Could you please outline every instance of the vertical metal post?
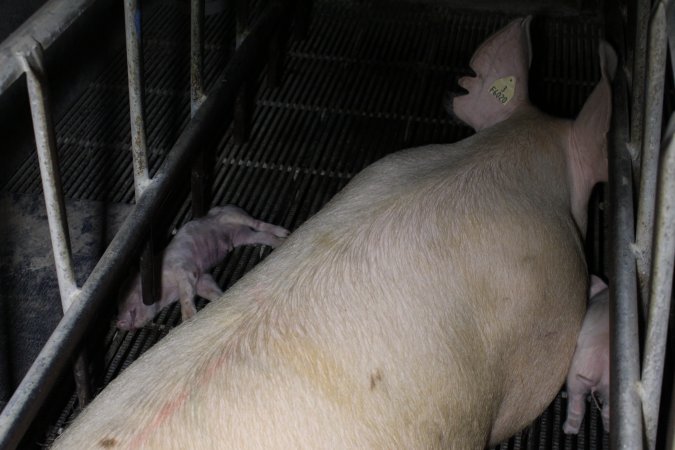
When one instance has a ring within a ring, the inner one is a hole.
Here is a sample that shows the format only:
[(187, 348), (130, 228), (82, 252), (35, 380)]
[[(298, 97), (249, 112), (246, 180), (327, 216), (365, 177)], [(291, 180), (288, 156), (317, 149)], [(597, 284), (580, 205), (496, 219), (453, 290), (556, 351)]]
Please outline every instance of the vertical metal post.
[(655, 449), (662, 387), (664, 363), (672, 289), (673, 269), (675, 254), (675, 140), (673, 136), (675, 132), (675, 116), (671, 116), (668, 128), (668, 143), (663, 155), (659, 177), (654, 244), (654, 256), (650, 289), (650, 305), (643, 361), (642, 382), (642, 404), (644, 415), (645, 430), (649, 449)]
[(126, 33), (127, 68), (129, 88), (129, 101), (131, 124), (131, 141), (133, 160), (135, 197), (137, 201), (149, 182), (147, 150), (143, 103), (142, 67), (141, 52), (142, 33), (141, 26), (141, 9), (139, 0), (124, 0), (125, 27)]
[[(204, 14), (204, 0), (191, 0), (191, 117), (193, 117), (205, 98), (203, 83), (203, 58), (204, 36), (203, 32)], [(210, 146), (202, 150), (192, 165), (191, 178), (192, 209), (194, 218), (205, 215), (209, 209), (211, 192), (211, 182), (213, 171), (213, 148)]]
[(645, 80), (646, 74), (647, 43), (648, 27), (651, 7), (651, 0), (636, 0), (635, 38), (633, 52), (632, 77), (630, 127), (630, 142), (629, 149), (632, 158), (634, 173), (638, 175), (640, 162), (639, 157), (639, 151), (641, 147), (643, 138), (642, 131), (644, 112)]
[[(135, 198), (137, 202), (150, 182), (148, 166), (147, 148), (143, 102), (142, 37), (142, 14), (140, 0), (124, 0), (125, 33), (126, 39), (127, 67), (129, 90), (129, 97), (131, 136)], [(159, 295), (159, 283), (160, 279), (154, 242), (154, 233), (151, 231), (143, 250), (140, 261), (141, 269), (141, 282), (143, 302), (151, 305)]]
[(191, 81), (191, 117), (194, 117), (196, 111), (203, 102), (205, 97), (203, 82), (203, 50), (204, 46), (203, 37), (204, 7), (204, 0), (191, 0)]
[(650, 22), (646, 74), (645, 110), (643, 120), (643, 142), (641, 156), (639, 188), (639, 201), (638, 205), (636, 247), (637, 267), (643, 312), (645, 316), (648, 308), (649, 271), (651, 267), (653, 230), (654, 230), (654, 214), (660, 145), (664, 91), (667, 42), (666, 31), (666, 13), (663, 1), (659, 1), (656, 5)]
[(78, 290), (75, 279), (68, 226), (65, 208), (65, 203), (60, 176), (53, 125), (49, 109), (49, 102), (43, 65), (42, 48), (36, 41), (34, 49), (30, 55), (24, 54), (17, 55), (25, 71), (41, 177), (57, 276), (62, 305), (64, 312), (68, 309), (74, 297)]
[(637, 289), (635, 258), (630, 246), (634, 243), (633, 210), (632, 161), (627, 146), (628, 115), (627, 86), (623, 71), (618, 69), (613, 85), (613, 110), (609, 161), (610, 209), (610, 242), (612, 254), (610, 258), (610, 323), (614, 325), (611, 329), (610, 349), (611, 363), (610, 403), (612, 408), (610, 427), (611, 448), (615, 449), (638, 450), (642, 448), (642, 420), (638, 390), (639, 378), (639, 343)]
[[(21, 54), (17, 55), (26, 74), (26, 78), (44, 196), (57, 277), (62, 306), (64, 313), (69, 308), (79, 292), (75, 279), (70, 239), (57, 155), (53, 123), (51, 118), (46, 76), (45, 76), (41, 44), (36, 42), (30, 54)], [(92, 392), (87, 371), (86, 359), (81, 353), (77, 358), (73, 369), (79, 403), (82, 407), (90, 401)]]

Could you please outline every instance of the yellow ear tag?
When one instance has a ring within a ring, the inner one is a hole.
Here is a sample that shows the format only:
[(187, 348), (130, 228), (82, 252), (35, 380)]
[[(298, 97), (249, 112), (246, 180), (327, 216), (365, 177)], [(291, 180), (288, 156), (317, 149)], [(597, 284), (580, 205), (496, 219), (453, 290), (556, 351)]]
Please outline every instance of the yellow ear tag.
[(508, 76), (496, 80), (489, 89), (489, 93), (495, 97), (501, 104), (507, 104), (514, 95), (515, 91), (516, 76)]

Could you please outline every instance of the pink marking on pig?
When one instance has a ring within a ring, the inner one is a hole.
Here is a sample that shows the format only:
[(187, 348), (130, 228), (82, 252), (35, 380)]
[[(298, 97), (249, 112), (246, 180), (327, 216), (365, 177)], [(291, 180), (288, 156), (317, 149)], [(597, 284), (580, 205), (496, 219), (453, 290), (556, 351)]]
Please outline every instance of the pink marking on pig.
[(572, 363), (567, 378), (568, 407), (566, 420), (563, 426), (563, 431), (567, 434), (577, 434), (584, 416), (586, 407), (585, 398), (588, 393), (598, 394), (603, 403), (602, 410), (602, 419), (605, 430), (609, 432), (610, 409), (609, 404), (610, 362), (609, 347), (610, 343), (609, 326), (609, 298), (607, 285), (599, 278), (593, 275), (591, 282), (589, 306), (578, 339)]
[(176, 397), (163, 403), (161, 407), (154, 416), (151, 422), (138, 433), (130, 436), (130, 441), (129, 448), (134, 449), (141, 448), (153, 434), (160, 427), (174, 416), (179, 409), (184, 406), (189, 398), (191, 393), (199, 387), (208, 384), (215, 375), (217, 370), (227, 362), (227, 354), (223, 353), (213, 360), (212, 360), (193, 385), (184, 387)]
[(120, 302), (117, 327), (123, 330), (139, 328), (152, 319), (162, 308), (180, 299), (182, 319), (186, 320), (196, 313), (194, 302), (195, 294), (214, 302), (222, 295), (222, 291), (208, 271), (222, 260), (229, 251), (236, 246), (248, 244), (263, 244), (276, 248), (289, 233), (286, 229), (254, 219), (241, 209), (235, 206), (213, 207), (205, 217), (190, 221), (181, 228), (164, 251), (162, 259), (161, 282), (161, 298), (150, 306), (142, 302), (140, 276), (136, 275), (132, 282), (130, 290)]

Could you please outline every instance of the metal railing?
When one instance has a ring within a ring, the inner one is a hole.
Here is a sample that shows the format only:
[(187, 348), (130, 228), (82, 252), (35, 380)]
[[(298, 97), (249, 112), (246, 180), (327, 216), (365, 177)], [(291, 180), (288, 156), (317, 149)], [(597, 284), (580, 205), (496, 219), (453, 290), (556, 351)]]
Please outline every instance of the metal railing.
[[(654, 449), (657, 443), (660, 408), (665, 401), (662, 394), (663, 378), (671, 301), (675, 250), (675, 117), (672, 115), (661, 145), (663, 123), (662, 117), (668, 43), (672, 58), (675, 47), (675, 23), (672, 6), (663, 1), (638, 0), (632, 71), (630, 127), (628, 109), (627, 82), (621, 71), (615, 81), (612, 150), (610, 157), (610, 174), (612, 241), (610, 292), (612, 300), (611, 379), (611, 437), (612, 449)], [(633, 201), (634, 186), (638, 188), (637, 214)], [(671, 420), (667, 433), (675, 426)]]
[[(206, 97), (202, 77), (203, 29), (204, 6), (201, 0), (191, 0), (191, 120), (154, 177), (149, 178), (143, 107), (141, 11), (137, 0), (125, 0), (130, 112), (136, 204), (82, 288), (76, 286), (56, 152), (43, 57), (55, 40), (94, 4), (96, 0), (51, 0), (0, 46), (0, 96), (25, 72), (27, 83), (60, 293), (65, 315), (0, 416), (0, 448), (13, 448), (18, 444), (46, 398), (83, 337), (88, 323), (102, 306), (111, 288), (122, 278), (126, 264), (142, 252), (143, 293), (145, 302), (152, 302), (156, 288), (154, 252), (152, 248), (153, 220), (175, 179), (191, 172), (194, 215), (204, 214), (209, 203), (211, 145), (207, 145), (209, 129), (222, 128), (238, 113), (239, 117), (237, 136), (245, 138), (247, 108), (251, 109), (251, 74), (259, 72), (270, 44), (275, 50), (269, 76), (278, 83), (290, 12), (287, 3), (271, 2), (253, 26), (247, 27), (246, 1), (238, 0), (237, 49), (215, 88)], [(670, 51), (672, 63), (675, 46), (675, 13), (672, 5), (662, 1), (638, 0), (635, 39), (628, 63), (631, 69), (630, 85), (621, 69), (615, 78), (610, 163), (610, 192), (612, 239), (610, 290), (612, 298), (612, 326), (611, 440), (613, 449), (655, 448), (662, 393), (664, 361), (672, 287), (675, 238), (675, 120), (672, 116), (661, 145), (666, 50)], [(310, 2), (299, 0), (296, 19), (300, 35), (306, 30)], [(634, 188), (639, 187), (637, 209), (633, 202)], [(669, 432), (672, 441), (673, 418)], [(647, 325), (640, 327), (642, 317)]]
[[(238, 28), (246, 31), (215, 87), (205, 97), (202, 80), (202, 61), (204, 8), (203, 0), (191, 0), (192, 25), (191, 40), (191, 119), (153, 178), (149, 177), (143, 106), (141, 9), (137, 0), (124, 0), (127, 51), (134, 182), (136, 203), (103, 255), (82, 287), (78, 288), (75, 283), (63, 194), (59, 177), (54, 133), (46, 90), (42, 52), (89, 7), (93, 5), (94, 1), (51, 0), (0, 47), (0, 95), (24, 72), (27, 77), (35, 134), (64, 315), (0, 416), (0, 448), (7, 449), (17, 446), (81, 341), (90, 322), (103, 305), (108, 293), (122, 279), (127, 263), (137, 257), (143, 247), (142, 277), (147, 279), (156, 266), (153, 249), (143, 243), (152, 242), (153, 221), (177, 178), (186, 177), (193, 162), (202, 158), (203, 149), (212, 147), (211, 137), (213, 130), (224, 130), (233, 117), (235, 107), (242, 85), (252, 78), (257, 78), (269, 55), (268, 48), (279, 49), (278, 45), (270, 45), (287, 37), (291, 15), (291, 2), (271, 1), (249, 29), (247, 15), (237, 15), (241, 23)], [(199, 197), (196, 215), (203, 214), (209, 204), (207, 164), (194, 164), (192, 172), (193, 197)], [(144, 301), (153, 302), (152, 283), (144, 283)], [(280, 55), (271, 55), (272, 69), (276, 72)]]

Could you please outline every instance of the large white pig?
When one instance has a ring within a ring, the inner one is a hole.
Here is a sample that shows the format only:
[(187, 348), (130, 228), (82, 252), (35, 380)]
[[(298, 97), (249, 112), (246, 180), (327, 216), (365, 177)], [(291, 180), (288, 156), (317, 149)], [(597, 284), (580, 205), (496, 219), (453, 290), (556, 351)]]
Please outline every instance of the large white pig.
[[(575, 122), (546, 116), (528, 104), (526, 89), (530, 53), (528, 19), (518, 19), (482, 44), (471, 62), (477, 79), (460, 81), (470, 94), (456, 99), (455, 112), (480, 132), (453, 145), (433, 145), (394, 153), (363, 170), (328, 205), (294, 232), (282, 245), (202, 313), (182, 324), (111, 383), (66, 431), (54, 448), (256, 449), (261, 448), (434, 448), (479, 449), (503, 440), (531, 422), (553, 399), (566, 377), (584, 314), (588, 279), (580, 236), (586, 222), (585, 210), (592, 185), (607, 177), (606, 138), (611, 109), (608, 76), (613, 70), (613, 52), (605, 45), (600, 46), (603, 76)], [(475, 107), (485, 111), (471, 119)]]

